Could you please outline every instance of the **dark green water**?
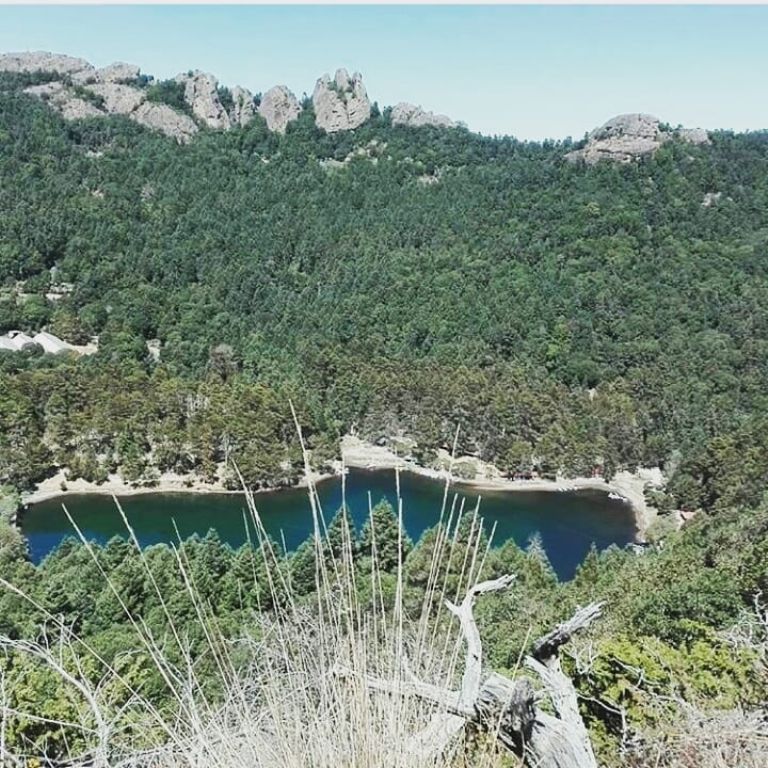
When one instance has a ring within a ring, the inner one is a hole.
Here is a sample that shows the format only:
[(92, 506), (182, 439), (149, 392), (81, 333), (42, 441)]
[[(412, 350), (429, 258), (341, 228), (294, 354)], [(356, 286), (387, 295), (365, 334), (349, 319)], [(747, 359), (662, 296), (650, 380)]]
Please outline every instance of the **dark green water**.
[[(496, 523), (495, 545), (512, 538), (523, 547), (533, 534), (539, 533), (553, 566), (563, 580), (571, 577), (593, 542), (601, 549), (613, 544), (625, 545), (634, 539), (634, 517), (628, 504), (608, 498), (607, 493), (586, 490), (574, 492), (482, 492), (480, 512), (489, 530)], [(149, 494), (126, 497), (120, 501), (142, 545), (179, 540), (174, 525), (183, 538), (215, 528), (223, 540), (237, 547), (246, 540), (244, 497), (239, 495), (213, 494)], [(66, 537), (74, 532), (62, 509), (63, 501), (87, 538), (103, 543), (116, 535), (127, 535), (111, 497), (99, 495), (74, 495), (37, 504), (22, 514), (21, 527), (28, 540), (33, 561), (38, 562)], [(257, 494), (256, 503), (268, 532), (278, 541), (284, 540), (288, 549), (294, 549), (312, 533), (311, 513), (305, 489), (293, 489)], [(408, 473), (401, 474), (404, 524), (408, 533), (415, 541), (425, 529), (438, 523), (443, 497), (444, 483)], [(374, 504), (385, 496), (394, 504), (396, 497), (395, 472), (351, 470), (346, 478), (346, 499), (358, 531), (368, 514), (369, 493)], [(332, 478), (317, 486), (326, 520), (341, 506), (341, 480)], [(449, 493), (465, 498), (465, 509), (473, 508), (479, 493), (466, 486), (454, 486)]]

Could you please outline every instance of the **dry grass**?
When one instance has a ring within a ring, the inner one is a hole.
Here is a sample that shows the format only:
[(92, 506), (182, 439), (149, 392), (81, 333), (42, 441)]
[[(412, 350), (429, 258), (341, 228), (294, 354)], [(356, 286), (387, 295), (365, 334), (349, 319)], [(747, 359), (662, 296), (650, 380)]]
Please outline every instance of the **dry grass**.
[[(52, 646), (2, 638), (6, 651), (31, 655), (59, 675), (70, 695), (81, 703), (78, 723), (42, 723), (53, 729), (65, 726), (86, 745), (66, 757), (67, 765), (112, 768), (344, 768), (410, 768), (463, 764), (463, 737), (456, 739), (447, 753), (422, 757), (408, 747), (410, 739), (429, 726), (434, 710), (417, 698), (370, 692), (363, 677), (374, 674), (397, 683), (416, 672), (422, 679), (455, 687), (462, 650), (458, 629), (444, 623), (443, 597), (455, 598), (438, 576), (440, 563), (461, 563), (461, 590), (476, 582), (486, 551), (480, 548), (481, 524), (476, 510), (470, 513), (474, 538), (469, 547), (459, 544), (455, 534), (463, 511), (449, 508), (447, 486), (443, 506), (444, 523), (435, 549), (420, 620), (408, 621), (403, 610), (403, 563), (397, 568), (394, 606), (387, 609), (374, 545), (371, 572), (362, 574), (353, 561), (351, 535), (347, 529), (341, 556), (331, 557), (322, 546), (327, 523), (312, 482), (308, 482), (317, 560), (314, 594), (309, 601), (296, 598), (287, 577), (284, 554), (274, 549), (263, 527), (253, 495), (246, 493), (248, 509), (257, 533), (257, 545), (267, 565), (267, 578), (277, 609), (255, 618), (258, 630), (234, 644), (224, 638), (209, 607), (198, 600), (191, 572), (180, 548), (174, 548), (178, 568), (205, 633), (208, 669), (213, 666), (220, 695), (213, 703), (185, 644), (184, 629), (175, 625), (165, 607), (170, 596), (162, 594), (143, 555), (144, 569), (166, 613), (167, 631), (160, 637), (153, 635), (138, 616), (131, 615), (106, 571), (101, 574), (120, 602), (136, 636), (136, 647), (147, 653), (163, 681), (174, 706), (161, 712), (90, 646), (58, 623), (58, 641)], [(20, 714), (3, 706), (2, 765), (35, 765), (36, 754), (14, 754), (5, 737), (7, 720)], [(474, 742), (472, 766), (491, 768), (502, 764), (495, 750)], [(252, 663), (245, 670), (235, 662), (245, 650)], [(72, 520), (73, 525), (96, 562), (98, 558)], [(364, 591), (357, 588), (359, 577), (371, 580)], [(130, 537), (139, 545), (126, 517), (122, 516)], [(93, 684), (93, 667), (101, 669), (99, 683)], [(180, 649), (181, 664), (169, 661)], [(402, 536), (402, 500), (398, 501)], [(49, 622), (56, 627), (57, 617), (48, 615)], [(358, 595), (371, 595), (363, 605)], [(113, 692), (121, 690), (118, 705)]]

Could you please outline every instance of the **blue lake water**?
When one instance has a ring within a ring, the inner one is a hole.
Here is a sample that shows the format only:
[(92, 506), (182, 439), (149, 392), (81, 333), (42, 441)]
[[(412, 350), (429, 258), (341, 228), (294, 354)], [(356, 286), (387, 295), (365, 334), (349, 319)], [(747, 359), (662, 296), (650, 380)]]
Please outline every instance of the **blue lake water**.
[[(593, 543), (601, 549), (613, 544), (622, 546), (634, 540), (634, 514), (627, 503), (608, 498), (608, 494), (594, 489), (569, 492), (499, 492), (479, 491), (468, 486), (453, 485), (449, 492), (449, 507), (454, 495), (464, 499), (465, 509), (473, 509), (480, 495), (480, 513), (489, 531), (496, 525), (493, 543), (498, 545), (511, 538), (523, 547), (537, 533), (560, 579), (569, 579)], [(121, 503), (142, 545), (173, 541), (214, 528), (223, 540), (236, 547), (247, 540), (245, 497), (233, 494), (152, 493), (121, 498)], [(87, 494), (49, 500), (30, 507), (21, 517), (21, 529), (27, 538), (33, 560), (37, 563), (66, 537), (75, 533), (63, 510), (63, 502), (87, 538), (103, 543), (116, 535), (128, 535), (110, 496)], [(312, 533), (312, 519), (305, 489), (285, 489), (256, 494), (256, 503), (267, 531), (278, 541), (284, 541), (289, 551), (295, 548)], [(401, 473), (400, 484), (405, 529), (414, 540), (440, 519), (445, 483), (409, 473)], [(351, 469), (345, 479), (346, 501), (358, 531), (369, 513), (369, 497), (374, 505), (384, 496), (396, 505), (395, 471)], [(337, 477), (318, 484), (318, 493), (327, 521), (340, 506), (342, 498), (341, 480)]]

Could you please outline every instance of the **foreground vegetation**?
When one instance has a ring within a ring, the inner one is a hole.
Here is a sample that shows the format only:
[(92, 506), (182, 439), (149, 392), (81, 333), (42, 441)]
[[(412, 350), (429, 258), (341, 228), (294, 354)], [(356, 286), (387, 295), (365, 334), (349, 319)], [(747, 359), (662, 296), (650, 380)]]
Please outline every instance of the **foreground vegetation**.
[[(479, 602), (476, 611), (489, 669), (514, 676), (532, 641), (590, 601), (605, 600), (604, 617), (570, 647), (563, 663), (581, 695), (581, 709), (602, 765), (719, 766), (713, 757), (718, 749), (740, 749), (743, 766), (764, 765), (768, 734), (758, 722), (754, 735), (734, 735), (734, 744), (726, 748), (729, 731), (713, 744), (692, 743), (697, 724), (709, 718), (738, 734), (768, 698), (768, 613), (768, 506), (703, 515), (641, 556), (615, 548), (589, 555), (571, 582), (559, 584), (538, 542), (524, 551), (511, 541), (486, 552), (487, 541), (471, 511), (448, 518), (414, 545), (400, 532), (396, 512), (385, 501), (374, 507), (363, 530), (351, 533), (341, 512), (319, 535), (288, 556), (266, 539), (233, 551), (213, 533), (172, 546), (157, 545), (140, 552), (131, 541), (115, 539), (103, 548), (69, 540), (37, 566), (23, 560), (20, 542), (5, 545), (1, 553), (4, 589), (0, 595), (6, 747), (14, 753), (59, 760), (94, 747), (94, 704), (83, 691), (93, 691), (114, 740), (112, 759), (166, 745), (177, 764), (197, 764), (181, 738), (171, 740), (165, 723), (181, 722), (184, 728), (231, 727), (219, 708), (262, 706), (252, 675), (257, 667), (290, 698), (293, 682), (275, 643), (295, 643), (329, 667), (344, 660), (339, 634), (353, 609), (339, 607), (339, 585), (328, 596), (318, 584), (318, 572), (342, 573), (354, 599), (353, 615), (370, 629), (378, 620), (402, 622), (410, 641), (431, 636), (429, 650), (411, 651), (415, 665), (436, 664), (447, 686), (461, 670), (446, 634), (450, 618), (440, 609), (441, 597), (459, 598), (469, 583), (510, 573), (517, 575), (512, 589)], [(284, 765), (309, 765), (290, 751), (299, 747), (286, 735)], [(233, 735), (232, 755), (206, 764), (227, 765), (245, 748)], [(429, 717), (421, 709), (405, 727), (417, 730)], [(349, 745), (351, 764), (363, 764), (359, 745)], [(310, 716), (306, 711), (284, 713), (300, 720)], [(280, 625), (290, 615), (291, 628)]]

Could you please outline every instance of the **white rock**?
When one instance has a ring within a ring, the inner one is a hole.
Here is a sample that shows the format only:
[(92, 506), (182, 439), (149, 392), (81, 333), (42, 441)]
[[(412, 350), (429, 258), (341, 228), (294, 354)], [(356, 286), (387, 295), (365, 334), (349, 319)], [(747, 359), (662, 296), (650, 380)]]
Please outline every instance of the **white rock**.
[(214, 75), (197, 70), (190, 74), (181, 74), (175, 79), (185, 85), (185, 100), (191, 108), (194, 115), (207, 126), (213, 129), (228, 129), (230, 125), (230, 119), (221, 102), (218, 92), (218, 82)]
[(676, 132), (680, 139), (686, 142), (699, 145), (711, 143), (709, 134), (705, 129), (697, 128), (686, 129), (685, 127)]
[(95, 68), (90, 63), (83, 59), (60, 54), (39, 51), (37, 52), (24, 52), (0, 54), (0, 71), (15, 72), (19, 73), (50, 72), (71, 76), (80, 74), (80, 78), (95, 77)]
[(100, 83), (118, 83), (124, 81), (131, 81), (137, 79), (140, 75), (140, 66), (129, 64), (121, 62), (116, 62), (97, 70), (97, 78)]
[(231, 124), (243, 127), (250, 123), (255, 115), (256, 110), (252, 93), (248, 90), (239, 86), (235, 86), (231, 91), (233, 103), (231, 114)]
[(674, 130), (662, 129), (659, 119), (651, 115), (638, 113), (615, 116), (602, 126), (592, 131), (588, 136), (586, 145), (581, 149), (568, 153), (565, 157), (571, 161), (582, 160), (590, 165), (605, 159), (626, 163), (654, 153), (666, 142), (675, 138), (695, 144), (709, 143), (709, 134), (703, 129), (683, 129)]
[(444, 127), (456, 127), (456, 122), (446, 116), (441, 114), (437, 114), (423, 110), (421, 106), (417, 106), (409, 103), (400, 102), (392, 109), (391, 120), (393, 125), (403, 125), (415, 127), (429, 126)]
[(103, 98), (104, 102), (104, 109), (110, 114), (120, 114), (127, 115), (134, 111), (145, 99), (144, 92), (136, 88), (111, 82), (106, 82), (84, 86), (87, 90)]
[(263, 96), (258, 109), (259, 114), (266, 120), (268, 130), (284, 134), (288, 124), (298, 118), (301, 108), (295, 95), (285, 85), (278, 85), (268, 90)]
[(190, 117), (174, 110), (169, 105), (145, 101), (134, 111), (130, 114), (129, 118), (148, 128), (160, 131), (166, 135), (174, 138), (180, 143), (186, 143), (197, 133), (198, 127)]
[(316, 125), (329, 133), (357, 128), (370, 118), (371, 106), (360, 73), (354, 73), (351, 78), (345, 69), (338, 69), (333, 82), (327, 74), (317, 80), (312, 99)]
[(74, 120), (83, 118), (104, 116), (106, 114), (93, 104), (73, 94), (73, 92), (61, 82), (52, 82), (26, 88), (24, 92), (42, 99), (61, 114), (67, 120)]

